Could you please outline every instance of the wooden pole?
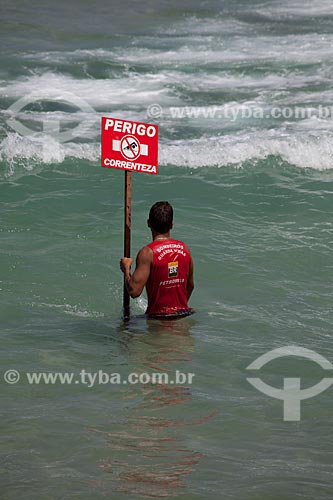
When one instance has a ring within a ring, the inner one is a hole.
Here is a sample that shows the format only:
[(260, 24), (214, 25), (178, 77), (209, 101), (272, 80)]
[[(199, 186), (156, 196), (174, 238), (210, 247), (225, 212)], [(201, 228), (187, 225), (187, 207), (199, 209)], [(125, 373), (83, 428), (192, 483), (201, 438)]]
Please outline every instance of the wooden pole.
[[(131, 251), (131, 208), (132, 186), (132, 171), (125, 171), (124, 186), (125, 187), (124, 194), (124, 257), (130, 257)], [(130, 297), (125, 284), (125, 279), (124, 277), (123, 294), (123, 316), (124, 320), (128, 320), (130, 316)]]

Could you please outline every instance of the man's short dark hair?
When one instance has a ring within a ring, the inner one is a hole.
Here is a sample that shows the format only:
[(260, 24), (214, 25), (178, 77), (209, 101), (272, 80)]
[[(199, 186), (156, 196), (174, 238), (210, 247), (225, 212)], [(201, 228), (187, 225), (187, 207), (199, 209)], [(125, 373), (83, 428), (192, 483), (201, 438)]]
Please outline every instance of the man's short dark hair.
[(159, 201), (154, 204), (151, 208), (149, 214), (149, 223), (151, 228), (156, 232), (162, 234), (169, 232), (172, 227), (173, 219), (173, 209), (171, 205), (166, 201)]

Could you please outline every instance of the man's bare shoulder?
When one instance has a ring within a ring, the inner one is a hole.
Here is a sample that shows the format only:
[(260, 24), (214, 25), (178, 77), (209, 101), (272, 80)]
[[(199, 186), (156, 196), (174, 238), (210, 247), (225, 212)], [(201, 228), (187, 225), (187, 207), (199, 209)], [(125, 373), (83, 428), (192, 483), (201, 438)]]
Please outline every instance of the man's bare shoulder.
[(140, 249), (137, 255), (137, 261), (139, 261), (143, 263), (151, 263), (153, 260), (153, 251), (150, 247), (146, 245)]

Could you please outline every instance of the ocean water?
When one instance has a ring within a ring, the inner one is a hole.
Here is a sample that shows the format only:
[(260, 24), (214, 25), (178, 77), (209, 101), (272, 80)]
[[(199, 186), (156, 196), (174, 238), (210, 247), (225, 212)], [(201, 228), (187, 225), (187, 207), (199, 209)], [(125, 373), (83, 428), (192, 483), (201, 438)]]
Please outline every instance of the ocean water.
[[(69, 500), (161, 498), (244, 500), (332, 500), (333, 492), (332, 388), (301, 402), (301, 420), (284, 421), (283, 402), (261, 393), (248, 382), (250, 362), (276, 348), (292, 345), (313, 350), (332, 363), (333, 120), (321, 112), (333, 107), (333, 8), (330, 0), (206, 1), (86, 2), (2, 1), (0, 7), (1, 54), (0, 59), (0, 291), (1, 343), (0, 500)], [(100, 118), (104, 115), (159, 124), (159, 176), (133, 173), (132, 255), (151, 239), (145, 223), (151, 204), (165, 198), (175, 206), (174, 237), (186, 241), (194, 257), (196, 286), (191, 302), (196, 314), (176, 322), (147, 321), (143, 316), (146, 304), (145, 296), (132, 302), (132, 319), (125, 325), (122, 320), (122, 278), (119, 268), (123, 242), (123, 172), (100, 168)], [(89, 372), (121, 373), (195, 373), (193, 384), (136, 384), (130, 385), (28, 384), (25, 372), (78, 373), (83, 369)], [(289, 356), (268, 363), (256, 376), (278, 389), (283, 387), (285, 377), (299, 377), (304, 389), (331, 375), (313, 361)], [(305, 116), (272, 116), (273, 108), (306, 110)], [(5, 384), (4, 373), (12, 368), (21, 373), (17, 384)], [(248, 109), (263, 112), (251, 117)]]

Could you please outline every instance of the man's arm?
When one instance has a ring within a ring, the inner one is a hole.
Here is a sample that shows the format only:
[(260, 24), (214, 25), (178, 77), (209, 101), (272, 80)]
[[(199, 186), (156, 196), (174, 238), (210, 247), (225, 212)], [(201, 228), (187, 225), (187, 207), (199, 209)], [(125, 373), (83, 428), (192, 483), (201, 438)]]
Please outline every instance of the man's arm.
[(194, 288), (194, 266), (192, 256), (191, 259), (189, 270), (189, 273), (187, 281), (187, 299), (189, 300)]
[(136, 268), (132, 276), (130, 273), (131, 265), (133, 260), (129, 258), (122, 258), (120, 262), (120, 267), (125, 276), (126, 287), (131, 297), (135, 298), (141, 295), (142, 291), (148, 280), (150, 273), (151, 265), (153, 261), (153, 253), (151, 249), (147, 247), (143, 247), (139, 252), (136, 259)]

